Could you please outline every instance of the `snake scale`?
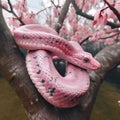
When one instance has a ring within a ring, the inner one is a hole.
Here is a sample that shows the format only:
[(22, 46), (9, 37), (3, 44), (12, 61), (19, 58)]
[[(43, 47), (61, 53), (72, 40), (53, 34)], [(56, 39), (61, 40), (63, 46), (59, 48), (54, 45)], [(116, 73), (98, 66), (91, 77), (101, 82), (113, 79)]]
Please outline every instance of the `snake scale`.
[[(90, 83), (89, 76), (87, 72), (87, 70), (96, 70), (100, 67), (100, 63), (96, 60), (94, 59), (90, 53), (84, 51), (78, 43), (73, 41), (68, 41), (63, 38), (58, 36), (57, 32), (55, 31), (51, 28), (42, 26), (38, 24), (29, 24), (31, 25), (26, 25), (19, 27), (14, 30), (14, 35), (16, 43), (22, 48), (29, 50), (29, 51), (26, 56), (26, 66), (31, 79), (34, 84), (39, 92), (48, 102), (57, 107), (64, 108), (68, 108), (73, 107), (80, 103), (81, 97), (82, 96), (88, 91)], [(53, 59), (57, 59), (58, 58), (54, 56), (59, 56), (57, 57), (65, 60), (68, 61), (67, 67), (66, 70), (66, 74), (64, 77), (59, 74), (55, 68), (53, 63)]]

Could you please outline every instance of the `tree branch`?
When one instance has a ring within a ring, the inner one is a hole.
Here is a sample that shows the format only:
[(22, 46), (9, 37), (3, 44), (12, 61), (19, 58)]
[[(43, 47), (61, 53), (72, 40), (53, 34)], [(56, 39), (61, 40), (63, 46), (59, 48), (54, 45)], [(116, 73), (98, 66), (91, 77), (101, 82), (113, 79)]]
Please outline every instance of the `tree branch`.
[(115, 33), (106, 37), (101, 37), (97, 39), (106, 39), (114, 37), (119, 35), (120, 33), (120, 32), (116, 32), (118, 33)]
[[(107, 72), (120, 63), (120, 59), (118, 59), (120, 55), (120, 42), (116, 43), (115, 44), (105, 48), (98, 53), (95, 57), (101, 64), (101, 68), (99, 70), (95, 71), (90, 71), (89, 73), (91, 80), (91, 84), (90, 89), (87, 94), (83, 97), (83, 101), (81, 102), (81, 106), (83, 109), (84, 110), (89, 109), (88, 118), (90, 117), (91, 111), (95, 101), (98, 91), (105, 75)], [(89, 119), (84, 119), (87, 120)]]
[(2, 6), (1, 2), (0, 4), (0, 8), (1, 8), (14, 15), (16, 18), (21, 24), (21, 25), (25, 25), (25, 24), (21, 19), (15, 12), (13, 9), (12, 5), (10, 1), (11, 0), (8, 0), (8, 4), (10, 8), (10, 10), (9, 10)]
[(69, 9), (69, 6), (71, 2), (71, 0), (66, 0), (66, 1), (63, 7), (59, 16), (58, 21), (55, 27), (55, 29), (59, 34), (59, 30), (60, 30), (62, 26), (67, 13)]
[(104, 0), (104, 1), (113, 12), (117, 17), (120, 22), (120, 14), (118, 10), (111, 5), (109, 3), (107, 0)]
[[(47, 106), (47, 102), (39, 95), (37, 91), (30, 79), (25, 66), (25, 61), (23, 56), (16, 45), (14, 41), (14, 39), (11, 33), (6, 24), (4, 18), (3, 20), (2, 8), (0, 8), (0, 69), (0, 73), (4, 76), (11, 86), (15, 91), (19, 97), (23, 105), (26, 110), (27, 115), (31, 118), (29, 119), (36, 120), (38, 119), (32, 119), (39, 111), (39, 113), (42, 117), (43, 115), (43, 120), (47, 118), (48, 119), (50, 118), (49, 114), (49, 112), (47, 116), (44, 116), (44, 112), (47, 114), (47, 110), (49, 111)], [(0, 4), (1, 4), (1, 0), (0, 0)], [(44, 110), (43, 109), (44, 106)], [(52, 117), (51, 118), (52, 120)]]
[[(82, 12), (82, 9), (79, 9), (75, 2), (75, 0), (71, 0), (71, 1), (73, 5), (75, 10), (76, 10), (76, 14), (88, 19), (93, 21), (94, 20), (94, 16), (90, 15), (86, 14), (88, 13)], [(108, 25), (112, 27), (113, 28), (119, 28), (120, 26), (120, 24), (116, 24), (108, 21), (107, 24)]]
[(85, 42), (88, 41), (89, 37), (93, 37), (91, 36), (92, 35), (88, 36), (80, 42), (80, 46), (81, 45)]
[(37, 15), (49, 8), (52, 8), (52, 6), (48, 6), (50, 7), (47, 7), (37, 12), (36, 15)]
[(56, 8), (60, 8), (61, 6), (55, 4), (53, 0), (51, 0), (51, 2), (54, 6)]

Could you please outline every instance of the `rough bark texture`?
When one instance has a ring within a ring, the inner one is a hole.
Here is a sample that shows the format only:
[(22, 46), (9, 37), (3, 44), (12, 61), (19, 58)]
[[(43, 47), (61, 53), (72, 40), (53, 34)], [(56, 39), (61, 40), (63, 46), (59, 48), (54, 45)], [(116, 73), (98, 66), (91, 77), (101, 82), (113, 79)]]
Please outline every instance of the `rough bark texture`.
[(94, 104), (97, 93), (102, 82), (102, 78), (104, 77), (105, 73), (119, 63), (120, 63), (120, 43), (117, 43), (111, 46), (104, 49), (100, 52), (98, 53), (96, 57), (100, 62), (102, 66), (100, 70), (93, 72), (89, 72), (91, 79), (91, 84), (90, 89), (86, 95), (82, 97), (81, 103), (77, 106), (73, 108), (67, 109), (61, 109), (54, 107), (48, 103), (40, 96), (31, 81), (26, 70), (24, 57), (19, 50), (14, 41), (14, 39), (5, 22), (3, 18), (2, 12), (0, 8), (0, 73), (2, 73), (10, 84), (13, 89), (15, 90), (21, 101), (26, 110), (26, 112), (28, 116), (31, 120), (89, 120), (90, 115)]

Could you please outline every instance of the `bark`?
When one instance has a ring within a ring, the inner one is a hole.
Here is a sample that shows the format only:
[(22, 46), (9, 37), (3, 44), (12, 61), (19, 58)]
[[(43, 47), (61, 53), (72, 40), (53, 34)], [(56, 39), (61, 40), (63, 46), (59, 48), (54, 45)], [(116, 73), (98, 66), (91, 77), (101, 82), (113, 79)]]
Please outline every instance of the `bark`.
[[(0, 73), (3, 74), (6, 79), (10, 84), (13, 89), (15, 90), (26, 110), (29, 114), (33, 114), (37, 110), (39, 106), (39, 104), (38, 100), (40, 101), (42, 100), (39, 96), (30, 79), (25, 66), (25, 62), (24, 57), (20, 51), (19, 50), (14, 41), (14, 39), (4, 20), (3, 17), (1, 7), (0, 9)], [(36, 107), (37, 105), (38, 107)]]
[(2, 10), (0, 8), (0, 73), (2, 73), (11, 86), (13, 88), (20, 99), (26, 111), (26, 113), (31, 120), (89, 120), (93, 105), (94, 105), (95, 99), (98, 91), (102, 82), (102, 80), (106, 72), (112, 68), (119, 63), (120, 63), (120, 43), (117, 43), (111, 46), (104, 49), (100, 52), (97, 54), (96, 58), (100, 62), (102, 66), (100, 67), (102, 68), (97, 71), (93, 72), (89, 72), (91, 79), (91, 83), (90, 88), (86, 95), (82, 97), (81, 103), (77, 106), (73, 108), (67, 109), (60, 109), (53, 106), (46, 102), (40, 95), (32, 83), (26, 70), (24, 57), (17, 46), (16, 45), (13, 37), (5, 22), (2, 14)]
[(69, 9), (69, 6), (71, 2), (71, 0), (66, 0), (64, 5), (59, 16), (58, 21), (58, 22), (55, 27), (55, 29), (59, 34), (59, 31), (62, 26), (67, 13)]

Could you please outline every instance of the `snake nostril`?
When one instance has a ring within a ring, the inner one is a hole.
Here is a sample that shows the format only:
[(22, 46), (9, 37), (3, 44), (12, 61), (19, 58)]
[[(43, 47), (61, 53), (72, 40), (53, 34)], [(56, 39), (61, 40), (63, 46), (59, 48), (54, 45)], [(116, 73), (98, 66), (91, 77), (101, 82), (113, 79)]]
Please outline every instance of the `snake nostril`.
[(84, 57), (83, 61), (85, 62), (89, 62), (89, 58), (85, 57)]

